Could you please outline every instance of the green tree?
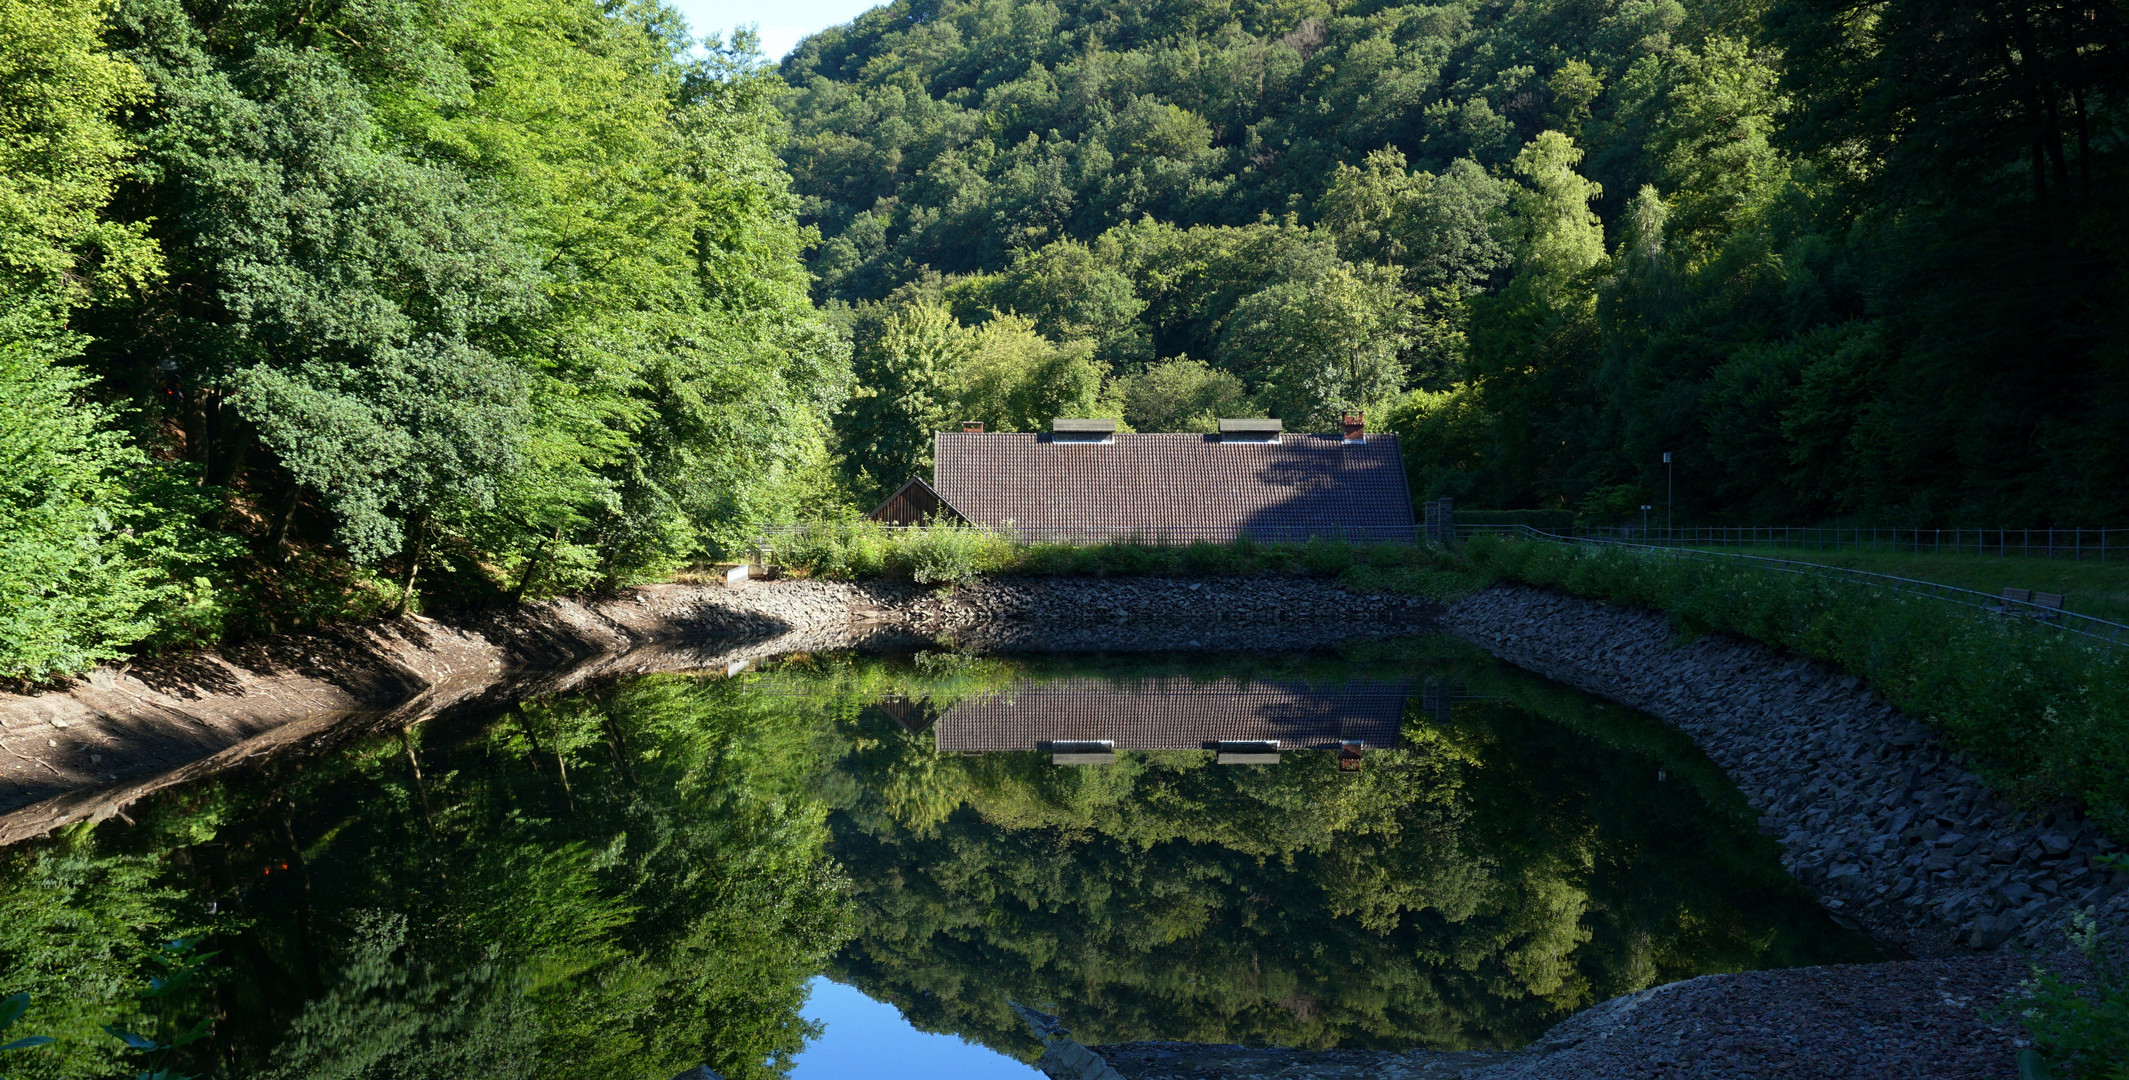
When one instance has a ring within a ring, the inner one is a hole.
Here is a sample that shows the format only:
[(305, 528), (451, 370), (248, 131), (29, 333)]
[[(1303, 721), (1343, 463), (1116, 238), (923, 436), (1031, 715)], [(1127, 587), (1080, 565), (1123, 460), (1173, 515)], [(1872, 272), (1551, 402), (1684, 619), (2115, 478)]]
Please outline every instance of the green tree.
[(975, 344), (945, 306), (924, 301), (887, 315), (876, 338), (858, 351), (855, 369), (859, 388), (851, 399), (839, 430), (856, 490), (884, 495), (909, 476), (930, 468), (934, 434), (953, 420), (955, 383)]
[(1121, 391), (1124, 419), (1135, 430), (1145, 432), (1213, 432), (1219, 419), (1259, 416), (1263, 413), (1250, 398), (1239, 377), (1198, 360), (1178, 358), (1157, 363), (1123, 380)]
[(1336, 430), (1340, 414), (1364, 410), (1397, 394), (1406, 384), (1402, 352), (1409, 343), (1402, 295), (1381, 276), (1337, 267), (1312, 282), (1286, 282), (1252, 294), (1237, 304), (1222, 333), (1216, 356), (1224, 366), (1240, 375), (1267, 411), (1307, 430)]
[(154, 483), (153, 466), (114, 428), (114, 411), (89, 399), (89, 381), (71, 367), (85, 341), (64, 328), (70, 312), (83, 303), (146, 286), (160, 271), (159, 252), (140, 227), (112, 222), (104, 211), (126, 169), (129, 150), (114, 117), (146, 97), (141, 73), (103, 46), (105, 4), (70, 0), (52, 4), (6, 1), (0, 8), (0, 174), (0, 679), (37, 679), (73, 672), (114, 656), (163, 625), (158, 606), (177, 599), (151, 538), (162, 524), (141, 496)]

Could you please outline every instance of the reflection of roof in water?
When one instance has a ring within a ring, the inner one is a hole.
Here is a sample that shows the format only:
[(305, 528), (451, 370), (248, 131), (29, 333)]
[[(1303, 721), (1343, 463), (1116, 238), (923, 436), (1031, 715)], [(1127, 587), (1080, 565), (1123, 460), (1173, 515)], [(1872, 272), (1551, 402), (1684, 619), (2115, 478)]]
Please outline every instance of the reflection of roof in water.
[(1390, 747), (1398, 742), (1408, 687), (1403, 684), (1358, 679), (1337, 685), (1229, 680), (1206, 682), (1178, 677), (1119, 682), (1088, 678), (1017, 684), (1004, 692), (963, 699), (938, 718), (934, 733), (941, 752), (981, 752), (1037, 749), (1053, 740), (1112, 740), (1118, 749), (1200, 749), (1214, 742), (1275, 739), (1286, 747), (1330, 747), (1344, 740), (1359, 740), (1371, 747)]

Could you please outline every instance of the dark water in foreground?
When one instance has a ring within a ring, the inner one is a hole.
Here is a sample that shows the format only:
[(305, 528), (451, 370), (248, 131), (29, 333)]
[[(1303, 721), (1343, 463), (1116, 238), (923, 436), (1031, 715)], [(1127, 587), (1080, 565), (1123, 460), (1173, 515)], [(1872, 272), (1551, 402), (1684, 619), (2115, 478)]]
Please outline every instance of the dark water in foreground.
[[(1874, 958), (1784, 875), (1737, 792), (1675, 731), (1437, 639), (1376, 645), (1343, 656), (789, 657), (746, 675), (651, 676), (421, 727), (159, 797), (117, 821), (0, 855), (0, 993), (30, 992), (30, 1012), (0, 1039), (51, 1034), (57, 1045), (0, 1055), (7, 1077), (108, 1077), (161, 1068), (227, 1078), (668, 1077), (705, 1061), (733, 1079), (781, 1075), (809, 1032), (799, 1012), (808, 978), (824, 973), (898, 1006), (921, 1028), (956, 1033), (1015, 1056), (1039, 1049), (1007, 1011), (1007, 998), (1049, 1007), (1089, 1043), (1156, 1039), (1409, 1049), (1519, 1046), (1568, 1013), (1612, 995), (1703, 973)], [(1117, 745), (1111, 764), (1053, 765), (1046, 740), (1108, 738)], [(1277, 764), (1219, 764), (1211, 742), (1269, 737), (1282, 741)], [(102, 1026), (131, 1031), (149, 1050), (132, 1050)]]

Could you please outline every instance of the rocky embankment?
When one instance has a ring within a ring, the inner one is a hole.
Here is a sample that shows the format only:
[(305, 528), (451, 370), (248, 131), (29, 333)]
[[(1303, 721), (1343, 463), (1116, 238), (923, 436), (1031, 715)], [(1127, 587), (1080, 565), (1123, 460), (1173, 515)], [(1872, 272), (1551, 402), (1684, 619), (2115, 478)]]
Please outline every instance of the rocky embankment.
[(1761, 815), (1762, 828), (1783, 841), (1785, 866), (1842, 918), (1915, 957), (1945, 956), (2018, 944), (2031, 948), (2055, 948), (2072, 913), (2086, 910), (2112, 932), (2129, 928), (2129, 876), (2094, 865), (2093, 858), (2118, 848), (2070, 806), (2023, 810), (1992, 790), (1926, 728), (1895, 710), (1853, 676), (1741, 639), (1713, 634), (1674, 648), (1676, 634), (1665, 616), (1527, 588), (1494, 588), (1455, 604), (1444, 620), (1455, 632), (1526, 668), (1651, 713), (1690, 735), (1731, 776)]
[(566, 599), (442, 620), (415, 617), (285, 636), (218, 651), (100, 669), (62, 689), (33, 695), (0, 695), (0, 845), (35, 836), (73, 821), (122, 815), (127, 804), (150, 793), (262, 755), (421, 721), (447, 710), (560, 691), (602, 676), (646, 671), (717, 669), (787, 652), (852, 647), (914, 648), (941, 641), (981, 649), (1291, 649), (1356, 637), (1414, 632), (1441, 609), (1406, 596), (1354, 595), (1318, 579), (1002, 579), (941, 592), (896, 582), (754, 581), (734, 590), (714, 585), (654, 585), (598, 600)]

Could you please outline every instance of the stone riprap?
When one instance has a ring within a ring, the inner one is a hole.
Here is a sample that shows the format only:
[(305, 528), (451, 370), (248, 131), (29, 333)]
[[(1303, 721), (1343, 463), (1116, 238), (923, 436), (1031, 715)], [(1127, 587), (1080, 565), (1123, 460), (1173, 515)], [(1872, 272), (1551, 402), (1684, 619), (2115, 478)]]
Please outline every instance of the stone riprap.
[(1940, 959), (1763, 971), (1705, 976), (1621, 996), (1579, 1013), (1503, 1063), (1465, 1072), (1468, 1080), (1855, 1080), (1862, 1078), (1942, 1080), (2012, 1080), (2016, 1075), (2016, 1026), (2002, 1021), (1997, 1008), (2028, 971), (2022, 959), (2001, 951)]
[(1403, 1053), (1353, 1050), (1305, 1050), (1168, 1042), (1141, 1042), (1098, 1046), (1094, 1050), (1128, 1080), (1462, 1080), (1482, 1076), (1484, 1068), (1514, 1059), (1514, 1053), (1487, 1051), (1459, 1052), (1412, 1051)]
[(1997, 1006), (2028, 972), (2021, 958), (2000, 951), (1953, 958), (1708, 975), (1617, 997), (1571, 1016), (1524, 1050), (1509, 1052), (1295, 1050), (1171, 1043), (1127, 1043), (1093, 1048), (1129, 1080), (1651, 1080), (1855, 1080), (1861, 1078), (1948, 1080), (2008, 1080), (2015, 1076), (2016, 1031), (1995, 1014)]
[(1783, 841), (1785, 866), (1841, 918), (1915, 957), (1943, 956), (2012, 945), (2049, 949), (2061, 945), (2061, 930), (2074, 912), (2088, 911), (2111, 933), (2129, 926), (2129, 876), (2094, 865), (2093, 858), (2118, 848), (2069, 806), (2024, 811), (1993, 791), (1927, 728), (1898, 712), (1853, 676), (1746, 639), (1710, 634), (1682, 645), (1666, 616), (1530, 588), (1498, 586), (1460, 601), (1443, 618), (1453, 631), (1522, 667), (1653, 714), (1690, 735), (1731, 776), (1761, 815), (1761, 828)]
[(1352, 639), (1407, 634), (1433, 629), (1442, 606), (1414, 596), (1386, 593), (1353, 593), (1322, 579), (1290, 578), (1120, 578), (984, 579), (950, 591), (916, 596), (893, 617), (911, 632), (933, 636), (971, 650), (1120, 651), (1305, 649)]

